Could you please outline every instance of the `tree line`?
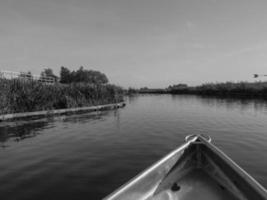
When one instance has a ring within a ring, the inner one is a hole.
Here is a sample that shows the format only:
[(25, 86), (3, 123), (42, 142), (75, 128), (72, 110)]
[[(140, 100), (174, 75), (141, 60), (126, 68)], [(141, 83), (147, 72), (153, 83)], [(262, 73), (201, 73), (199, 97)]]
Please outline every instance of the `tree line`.
[(87, 70), (82, 67), (75, 71), (71, 71), (67, 68), (65, 67), (61, 67), (60, 76), (60, 82), (63, 83), (75, 83), (81, 82), (95, 84), (106, 84), (109, 82), (107, 77), (105, 74), (98, 71), (92, 70)]
[[(107, 104), (114, 103), (123, 101), (124, 90), (121, 87), (108, 83), (108, 79), (105, 74), (98, 71), (91, 70), (87, 70), (81, 67), (77, 70), (71, 71), (65, 67), (61, 67), (60, 73), (59, 77), (55, 75), (52, 69), (48, 68), (44, 69), (41, 73), (39, 79), (36, 80), (36, 76), (32, 76), (31, 72), (20, 73), (18, 78), (6, 79), (8, 78), (0, 78), (0, 114), (46, 110), (60, 109)], [(55, 78), (56, 81), (62, 84), (43, 84), (41, 80), (43, 78)], [(30, 81), (21, 81), (23, 80), (32, 80)]]
[[(62, 66), (60, 70), (60, 74), (59, 77), (55, 75), (52, 69), (50, 68), (45, 68), (41, 73), (39, 79), (39, 81), (46, 80), (44, 79), (50, 78), (54, 80), (54, 82), (59, 82), (63, 84), (78, 83), (100, 84), (107, 84), (109, 81), (106, 75), (100, 71), (92, 70), (83, 69), (85, 68), (82, 66), (77, 70), (70, 71), (72, 70), (70, 70), (66, 67)], [(22, 78), (28, 80), (33, 80), (34, 78), (31, 72), (27, 72), (21, 72), (18, 78)]]
[(208, 96), (238, 97), (259, 98), (263, 98), (267, 99), (267, 82), (223, 82), (221, 83), (206, 83), (201, 85), (195, 86), (189, 86), (186, 84), (181, 83), (179, 84), (171, 85), (166, 88), (157, 89), (153, 89), (145, 87), (139, 89), (129, 88), (127, 92), (128, 94), (141, 93), (145, 93), (168, 94), (190, 94)]

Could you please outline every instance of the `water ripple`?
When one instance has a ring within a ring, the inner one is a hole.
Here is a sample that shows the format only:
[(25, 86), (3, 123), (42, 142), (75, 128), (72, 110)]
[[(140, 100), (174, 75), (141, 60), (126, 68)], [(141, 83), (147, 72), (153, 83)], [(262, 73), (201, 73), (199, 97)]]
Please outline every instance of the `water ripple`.
[(64, 116), (46, 119), (0, 123), (0, 182), (0, 197), (5, 200), (58, 199), (100, 199), (131, 178), (145, 168), (184, 142), (185, 135), (203, 133), (211, 136), (214, 143), (267, 188), (267, 164), (266, 159), (267, 145), (267, 103), (259, 100), (246, 100), (207, 98), (187, 95), (141, 95), (141, 96), (129, 98), (127, 105), (124, 109), (94, 113)]

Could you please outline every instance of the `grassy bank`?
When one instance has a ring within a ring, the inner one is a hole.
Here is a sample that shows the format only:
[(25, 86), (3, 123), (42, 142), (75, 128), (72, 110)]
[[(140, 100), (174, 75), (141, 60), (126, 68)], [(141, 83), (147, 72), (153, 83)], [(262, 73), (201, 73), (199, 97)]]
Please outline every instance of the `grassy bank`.
[(236, 83), (230, 82), (227, 82), (223, 83), (209, 83), (194, 87), (172, 88), (171, 87), (166, 90), (166, 92), (174, 94), (195, 94), (202, 95), (217, 96), (236, 97), (263, 98), (267, 98), (267, 82), (253, 82), (255, 83), (243, 82)]
[(240, 82), (236, 83), (230, 82), (226, 82), (224, 83), (210, 83), (199, 85), (201, 86), (190, 87), (184, 84), (180, 84), (171, 86), (165, 89), (151, 89), (145, 88), (147, 89), (133, 90), (133, 89), (129, 92), (134, 93), (144, 93), (167, 94), (192, 94), (208, 96), (213, 96), (236, 97), (258, 98), (262, 98), (267, 99), (267, 82)]
[(80, 107), (97, 105), (113, 103), (118, 102), (123, 100), (123, 90), (119, 87), (114, 85), (106, 84), (98, 85), (82, 83), (76, 83), (65, 85), (61, 84), (47, 85), (41, 83), (37, 81), (23, 81), (16, 79), (10, 80), (4, 79), (0, 79), (0, 114), (37, 111), (46, 110), (59, 109)]

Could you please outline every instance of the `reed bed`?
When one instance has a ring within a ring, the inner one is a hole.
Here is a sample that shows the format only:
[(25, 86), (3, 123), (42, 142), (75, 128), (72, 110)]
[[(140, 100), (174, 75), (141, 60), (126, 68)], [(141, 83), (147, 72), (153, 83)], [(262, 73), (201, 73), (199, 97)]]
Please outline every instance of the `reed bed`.
[(51, 85), (43, 84), (37, 81), (22, 81), (18, 79), (6, 80), (8, 79), (0, 79), (0, 114), (26, 112), (48, 110), (58, 109), (73, 108), (78, 107), (99, 105), (119, 102), (123, 100), (123, 92), (122, 88), (114, 85), (108, 84), (97, 85), (93, 84), (79, 83), (64, 85), (59, 83)]
[(226, 82), (224, 83), (209, 83), (194, 87), (174, 88), (169, 89), (165, 90), (169, 93), (178, 94), (192, 94), (222, 96), (244, 97), (248, 97), (255, 98), (253, 97), (262, 98), (267, 98), (267, 82), (252, 82), (254, 83), (246, 82), (240, 82), (236, 83), (230, 82)]

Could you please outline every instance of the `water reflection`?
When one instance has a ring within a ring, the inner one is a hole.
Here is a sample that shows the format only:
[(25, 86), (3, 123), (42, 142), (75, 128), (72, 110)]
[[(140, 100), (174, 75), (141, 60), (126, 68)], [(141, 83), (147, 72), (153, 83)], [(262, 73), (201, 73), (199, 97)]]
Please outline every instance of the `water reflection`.
[(39, 131), (45, 128), (49, 124), (49, 120), (40, 120), (36, 121), (30, 121), (10, 122), (4, 123), (6, 122), (1, 123), (0, 130), (0, 142), (2, 147), (6, 147), (5, 143), (9, 141), (10, 140), (18, 142), (28, 138), (31, 138), (36, 136), (41, 133)]
[(184, 101), (188, 100), (192, 101), (193, 100), (197, 102), (201, 102), (202, 105), (209, 107), (225, 108), (228, 110), (234, 110), (232, 109), (241, 110), (249, 110), (254, 109), (252, 110), (259, 111), (266, 110), (267, 108), (267, 101), (262, 99), (258, 99), (240, 98), (219, 97), (200, 96), (194, 95), (193, 95), (172, 95), (172, 99), (176, 101), (179, 101), (184, 100)]
[(44, 129), (50, 129), (56, 126), (56, 123), (61, 122), (67, 124), (84, 124), (96, 122), (101, 121), (105, 121), (105, 117), (109, 116), (113, 113), (116, 124), (119, 129), (120, 121), (120, 113), (119, 109), (114, 111), (101, 111), (90, 113), (77, 114), (71, 115), (65, 115), (47, 118), (32, 120), (20, 120), (13, 122), (4, 122), (0, 123), (0, 143), (2, 148), (5, 148), (9, 146), (8, 142), (19, 142), (23, 140), (35, 137), (42, 133)]
[(120, 122), (121, 124), (120, 115), (120, 111), (121, 113), (120, 109), (118, 109), (113, 112), (114, 114), (114, 118), (116, 121), (116, 127), (119, 131), (120, 127)]
[(129, 104), (133, 104), (133, 103), (137, 102), (138, 98), (140, 95), (136, 94), (132, 94), (132, 95), (127, 96), (127, 100)]
[(109, 115), (109, 111), (96, 111), (98, 112), (88, 113), (79, 114), (69, 115), (65, 115), (56, 119), (59, 120), (59, 118), (62, 122), (76, 124), (74, 123), (78, 123), (82, 124), (87, 123), (93, 121), (105, 120), (104, 116), (108, 116)]
[(264, 110), (267, 108), (267, 103), (265, 100), (257, 99), (248, 99), (224, 98), (215, 98), (200, 97), (199, 100), (200, 100), (202, 104), (214, 107), (220, 108), (224, 107), (229, 110), (231, 110), (235, 109), (243, 111), (248, 110), (253, 110), (257, 111)]

